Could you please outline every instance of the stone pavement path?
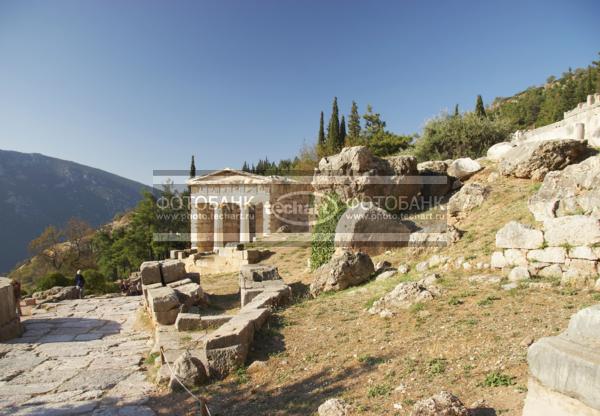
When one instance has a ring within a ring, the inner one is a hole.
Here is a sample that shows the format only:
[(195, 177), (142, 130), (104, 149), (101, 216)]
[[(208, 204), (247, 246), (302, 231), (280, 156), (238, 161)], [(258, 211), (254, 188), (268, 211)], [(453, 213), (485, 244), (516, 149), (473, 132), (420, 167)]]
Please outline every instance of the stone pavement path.
[(147, 379), (140, 365), (149, 347), (150, 334), (136, 327), (137, 310), (141, 304), (141, 297), (120, 297), (107, 299), (87, 299), (59, 302), (55, 307), (24, 320), (25, 332), (24, 337), (0, 344), (0, 415), (92, 415), (99, 416), (154, 415), (153, 411), (144, 404), (155, 387)]

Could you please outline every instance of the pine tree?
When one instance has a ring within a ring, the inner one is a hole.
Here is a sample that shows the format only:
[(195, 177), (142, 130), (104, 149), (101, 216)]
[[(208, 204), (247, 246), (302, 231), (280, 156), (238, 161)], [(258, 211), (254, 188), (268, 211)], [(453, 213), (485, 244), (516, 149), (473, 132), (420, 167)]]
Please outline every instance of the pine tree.
[(346, 126), (345, 119), (344, 115), (342, 115), (339, 130), (339, 147), (340, 149), (344, 147), (347, 134), (346, 133)]
[(340, 125), (339, 118), (339, 113), (337, 101), (337, 97), (334, 97), (331, 116), (329, 122), (327, 134), (327, 150), (329, 154), (336, 153), (340, 150), (339, 145), (339, 129)]
[(189, 176), (190, 178), (194, 178), (196, 175), (196, 169), (195, 164), (194, 155), (192, 155), (190, 169)]
[(247, 172), (249, 172), (249, 167), (247, 162), (245, 160), (242, 167), (242, 171)]
[(479, 95), (478, 94), (476, 102), (476, 106), (475, 111), (476, 115), (482, 118), (486, 117), (486, 113), (482, 97), (483, 96)]
[(454, 117), (458, 117), (460, 114), (459, 110), (459, 106), (460, 105), (456, 104), (454, 110)]
[(359, 114), (357, 105), (355, 101), (352, 102), (351, 112), (349, 117), (348, 126), (348, 134), (347, 138), (348, 145), (355, 145), (359, 143), (359, 141), (361, 130), (361, 118)]

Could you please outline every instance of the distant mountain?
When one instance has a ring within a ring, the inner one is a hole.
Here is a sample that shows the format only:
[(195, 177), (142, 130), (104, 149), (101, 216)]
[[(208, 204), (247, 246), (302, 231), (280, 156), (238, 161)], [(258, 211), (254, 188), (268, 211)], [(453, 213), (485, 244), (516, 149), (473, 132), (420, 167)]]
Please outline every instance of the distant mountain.
[(151, 191), (151, 188), (139, 183), (101, 170), (76, 163), (42, 155), (0, 150), (0, 275), (4, 275), (18, 263), (28, 257), (28, 243), (40, 234), (47, 225), (62, 226), (70, 217), (79, 217), (95, 227), (107, 223), (118, 213), (122, 213), (134, 207), (141, 198), (143, 189)]

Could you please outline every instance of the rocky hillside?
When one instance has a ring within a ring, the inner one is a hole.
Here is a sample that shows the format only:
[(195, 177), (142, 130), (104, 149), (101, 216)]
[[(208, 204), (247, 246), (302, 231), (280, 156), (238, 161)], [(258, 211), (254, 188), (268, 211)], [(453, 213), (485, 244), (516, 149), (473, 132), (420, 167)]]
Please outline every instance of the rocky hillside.
[(48, 225), (61, 225), (72, 217), (79, 217), (95, 227), (108, 222), (118, 213), (123, 212), (133, 207), (141, 198), (142, 190), (151, 189), (142, 184), (104, 171), (72, 162), (37, 154), (27, 154), (11, 151), (0, 150), (0, 213), (0, 226), (3, 236), (0, 247), (3, 254), (0, 258), (0, 273), (6, 272), (28, 256), (28, 243), (34, 238)]

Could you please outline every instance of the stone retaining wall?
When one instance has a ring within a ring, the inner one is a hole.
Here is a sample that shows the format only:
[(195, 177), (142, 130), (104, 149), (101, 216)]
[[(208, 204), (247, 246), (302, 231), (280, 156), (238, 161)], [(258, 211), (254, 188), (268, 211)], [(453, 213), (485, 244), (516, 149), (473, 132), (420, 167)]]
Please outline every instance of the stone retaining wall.
[(5, 341), (22, 335), (23, 331), (20, 321), (20, 319), (16, 311), (17, 309), (14, 294), (14, 290), (9, 278), (0, 277), (0, 341)]
[(564, 119), (555, 123), (531, 130), (523, 131), (517, 131), (513, 137), (513, 141), (519, 143), (534, 141), (561, 139), (568, 139), (587, 140), (593, 146), (600, 147), (600, 94), (596, 94), (587, 96), (587, 101), (579, 104), (575, 109), (564, 113)]

